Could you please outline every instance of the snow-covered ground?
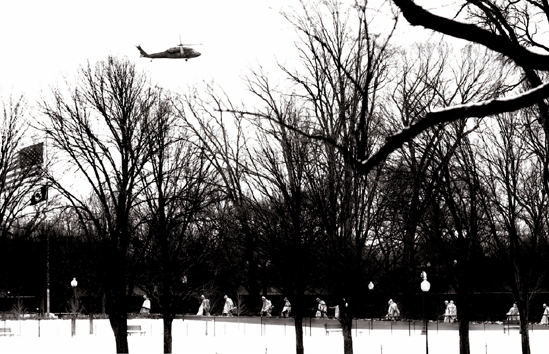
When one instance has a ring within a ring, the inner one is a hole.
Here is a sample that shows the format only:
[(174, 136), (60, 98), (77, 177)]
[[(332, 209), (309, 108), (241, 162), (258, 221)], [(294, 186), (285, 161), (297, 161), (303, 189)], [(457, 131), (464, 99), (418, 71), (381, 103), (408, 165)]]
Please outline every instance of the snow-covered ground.
[[(295, 352), (295, 338), (294, 327), (289, 325), (261, 325), (257, 323), (242, 323), (215, 321), (211, 317), (209, 321), (175, 319), (173, 326), (173, 353), (228, 354), (246, 353), (261, 354), (290, 353)], [(94, 334), (90, 334), (89, 320), (77, 320), (77, 330), (75, 338), (70, 336), (70, 320), (25, 320), (23, 321), (0, 321), (0, 328), (9, 328), (18, 335), (11, 337), (0, 337), (0, 353), (115, 353), (114, 335), (107, 320), (93, 320)], [(405, 353), (425, 353), (426, 336), (421, 334), (421, 329), (418, 325), (415, 330), (358, 329), (353, 331), (354, 353), (400, 354)], [(508, 333), (498, 330), (485, 331), (477, 330), (470, 332), (472, 354), (500, 353), (521, 353), (519, 332), (515, 330)], [(130, 353), (162, 353), (163, 349), (162, 320), (134, 319), (128, 321), (128, 325), (139, 325), (146, 333), (142, 336), (132, 336), (128, 337)], [(305, 327), (304, 347), (306, 353), (343, 353), (343, 340), (341, 334), (335, 332), (327, 336), (324, 327), (320, 326)], [(429, 332), (429, 351), (433, 353), (458, 354), (459, 335), (457, 330), (437, 330), (431, 325)], [(532, 354), (547, 352), (547, 342), (549, 338), (549, 331), (534, 330), (530, 332)]]

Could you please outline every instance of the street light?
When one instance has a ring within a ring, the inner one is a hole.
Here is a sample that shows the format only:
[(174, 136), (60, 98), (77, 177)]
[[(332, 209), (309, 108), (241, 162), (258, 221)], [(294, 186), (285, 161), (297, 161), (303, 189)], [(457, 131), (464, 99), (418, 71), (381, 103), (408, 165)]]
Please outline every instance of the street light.
[(427, 274), (424, 270), (421, 274), (421, 276), (423, 280), (421, 284), (421, 289), (423, 292), (423, 298), (424, 318), (424, 326), (426, 338), (426, 354), (428, 354), (428, 323), (426, 314), (425, 299), (425, 295), (430, 289), (430, 284), (427, 280)]
[[(371, 292), (374, 288), (374, 286), (373, 282), (371, 282), (368, 284), (368, 288)], [(373, 322), (373, 315), (372, 317), (373, 312), (374, 311), (370, 310), (370, 315), (371, 319), (370, 328), (371, 329)], [(371, 300), (370, 302), (370, 307), (372, 307)]]
[(75, 336), (76, 318), (77, 305), (76, 298), (76, 288), (78, 284), (78, 283), (75, 277), (74, 277), (70, 284), (73, 289), (73, 293), (74, 301), (72, 308), (73, 312), (73, 316), (71, 324), (71, 337)]

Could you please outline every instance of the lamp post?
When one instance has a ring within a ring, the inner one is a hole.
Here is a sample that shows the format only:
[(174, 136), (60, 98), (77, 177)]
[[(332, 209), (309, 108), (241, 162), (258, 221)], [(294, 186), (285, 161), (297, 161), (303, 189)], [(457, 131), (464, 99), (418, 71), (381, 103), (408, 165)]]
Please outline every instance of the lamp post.
[(186, 293), (186, 288), (188, 280), (186, 275), (183, 275), (181, 279), (181, 281), (183, 285), (185, 293)]
[(430, 284), (427, 280), (427, 274), (424, 270), (421, 275), (423, 280), (421, 284), (421, 289), (423, 292), (423, 298), (424, 318), (424, 327), (426, 338), (426, 354), (428, 354), (428, 323), (426, 313), (425, 299), (425, 295), (430, 289)]
[[(370, 313), (371, 321), (370, 325), (370, 329), (372, 328), (373, 320), (373, 315), (372, 317), (373, 311), (370, 308)], [(368, 288), (371, 292), (374, 288), (374, 286), (373, 282), (371, 282), (368, 284)], [(370, 307), (371, 308), (372, 307), (371, 300), (370, 303)]]
[(73, 317), (71, 323), (71, 337), (75, 336), (76, 326), (76, 313), (77, 309), (76, 294), (76, 288), (78, 284), (78, 283), (75, 277), (73, 279), (70, 284), (73, 289), (73, 300), (74, 300), (72, 308), (73, 312)]

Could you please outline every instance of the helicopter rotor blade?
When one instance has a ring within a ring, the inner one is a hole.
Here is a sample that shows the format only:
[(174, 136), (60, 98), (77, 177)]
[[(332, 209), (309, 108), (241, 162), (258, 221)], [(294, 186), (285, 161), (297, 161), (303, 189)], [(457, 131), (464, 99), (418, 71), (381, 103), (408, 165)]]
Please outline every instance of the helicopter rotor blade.
[(191, 46), (198, 45), (202, 45), (202, 43), (185, 44), (182, 43), (181, 39), (181, 35), (179, 35), (180, 42), (178, 46), (180, 47), (185, 46)]

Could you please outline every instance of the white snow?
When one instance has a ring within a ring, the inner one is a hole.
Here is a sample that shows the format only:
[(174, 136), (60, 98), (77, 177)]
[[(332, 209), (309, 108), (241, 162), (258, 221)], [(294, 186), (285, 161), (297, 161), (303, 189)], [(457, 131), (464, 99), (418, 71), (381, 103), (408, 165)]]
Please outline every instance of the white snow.
[[(176, 319), (173, 324), (173, 353), (207, 354), (256, 354), (295, 353), (295, 335), (293, 326), (265, 325), (262, 332), (260, 324), (240, 323), (228, 323), (209, 321), (184, 320)], [(13, 337), (0, 337), (0, 353), (115, 353), (114, 335), (107, 320), (94, 320), (94, 335), (89, 335), (89, 320), (77, 320), (77, 332), (75, 337), (70, 337), (70, 320), (46, 320), (39, 323), (35, 320), (0, 321), (0, 327), (10, 328), (17, 335)], [(421, 334), (421, 329), (418, 325), (415, 331), (399, 330), (353, 330), (354, 353), (381, 353), (379, 354), (425, 353), (426, 336)], [(521, 353), (520, 336), (517, 330), (505, 333), (501, 331), (470, 331), (471, 354), (502, 353)], [(163, 347), (162, 320), (134, 319), (127, 323), (140, 326), (147, 332), (144, 336), (128, 336), (130, 353), (162, 353)], [(343, 340), (341, 334), (333, 332), (327, 337), (324, 328), (314, 328), (310, 330), (307, 326), (304, 339), (305, 353), (343, 353)], [(459, 354), (459, 338), (457, 330), (438, 331), (429, 329), (429, 352), (434, 353)], [(546, 352), (546, 343), (549, 336), (549, 330), (535, 330), (530, 332), (531, 350), (533, 354)]]

